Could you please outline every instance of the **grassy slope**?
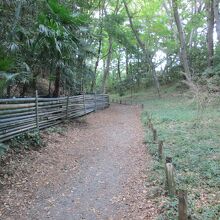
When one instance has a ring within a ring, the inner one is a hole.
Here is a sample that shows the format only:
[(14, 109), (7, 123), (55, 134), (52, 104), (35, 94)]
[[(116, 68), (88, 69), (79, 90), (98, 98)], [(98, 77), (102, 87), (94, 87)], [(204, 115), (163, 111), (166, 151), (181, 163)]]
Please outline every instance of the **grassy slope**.
[[(189, 210), (194, 219), (220, 219), (220, 143), (220, 104), (219, 100), (209, 105), (202, 114), (198, 114), (196, 105), (188, 95), (188, 93), (184, 93), (176, 92), (175, 85), (171, 87), (163, 88), (163, 95), (161, 99), (157, 99), (155, 91), (151, 89), (146, 92), (141, 92), (133, 95), (136, 102), (145, 104), (145, 110), (142, 116), (143, 123), (146, 124), (147, 117), (145, 113), (147, 112), (152, 115), (153, 123), (158, 132), (159, 140), (164, 140), (164, 156), (169, 156), (173, 157), (173, 161), (176, 168), (176, 174), (177, 188), (186, 188), (189, 193)], [(167, 198), (163, 209), (165, 210), (162, 219), (166, 216), (169, 219), (176, 219), (176, 214), (177, 202), (175, 198)], [(150, 152), (157, 160), (157, 151), (158, 145), (152, 143), (152, 134), (146, 128), (146, 140)], [(158, 184), (162, 184), (164, 174), (163, 167), (163, 163), (155, 161), (153, 168), (158, 179)], [(121, 97), (128, 100), (130, 96)]]

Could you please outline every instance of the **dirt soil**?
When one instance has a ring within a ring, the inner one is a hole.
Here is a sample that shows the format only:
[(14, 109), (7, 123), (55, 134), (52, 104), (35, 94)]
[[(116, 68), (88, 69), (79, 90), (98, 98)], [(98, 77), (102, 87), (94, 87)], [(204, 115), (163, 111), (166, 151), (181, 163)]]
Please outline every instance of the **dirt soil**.
[(149, 180), (148, 171), (150, 168), (151, 159), (147, 152), (146, 147), (143, 143), (144, 138), (144, 134), (140, 119), (140, 108), (132, 106), (113, 105), (109, 108), (86, 116), (83, 122), (71, 122), (67, 127), (64, 132), (44, 135), (44, 138), (47, 142), (47, 147), (40, 150), (31, 152), (23, 158), (16, 161), (10, 161), (8, 168), (13, 170), (13, 174), (4, 176), (7, 180), (2, 186), (0, 197), (0, 219), (31, 219), (78, 220), (82, 219), (91, 220), (101, 219), (105, 220), (132, 219), (136, 220), (141, 219), (156, 219), (157, 215), (157, 204), (150, 198), (151, 194), (150, 187), (145, 183)]

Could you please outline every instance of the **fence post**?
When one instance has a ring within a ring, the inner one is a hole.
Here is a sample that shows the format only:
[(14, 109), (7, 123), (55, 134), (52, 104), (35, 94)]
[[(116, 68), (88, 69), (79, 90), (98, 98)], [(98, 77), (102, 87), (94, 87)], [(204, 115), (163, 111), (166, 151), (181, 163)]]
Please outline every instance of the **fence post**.
[(161, 160), (163, 156), (163, 141), (159, 141), (158, 146), (158, 150), (159, 160)]
[(94, 95), (95, 108), (95, 113), (97, 110), (97, 102), (96, 91)]
[(153, 131), (153, 141), (156, 142), (157, 140), (157, 130), (155, 129), (151, 130)]
[(67, 97), (66, 108), (66, 121), (68, 119), (68, 115), (69, 105), (69, 93)]
[(165, 168), (166, 176), (166, 184), (168, 188), (168, 192), (170, 196), (174, 196), (176, 194), (176, 190), (174, 176), (174, 168), (172, 163), (172, 159), (171, 157), (167, 157), (166, 160)]
[(102, 95), (102, 110), (106, 109), (105, 108), (105, 98), (103, 93)]
[(38, 92), (36, 89), (36, 93), (35, 96), (36, 94), (35, 106), (36, 120), (36, 127), (39, 133), (39, 120), (38, 107)]
[(179, 193), (179, 203), (178, 210), (179, 214), (178, 219), (181, 220), (186, 220), (188, 219), (187, 210), (187, 191), (185, 190), (180, 190)]
[(83, 100), (84, 110), (84, 114), (86, 114), (86, 109), (85, 96), (85, 92), (83, 92)]

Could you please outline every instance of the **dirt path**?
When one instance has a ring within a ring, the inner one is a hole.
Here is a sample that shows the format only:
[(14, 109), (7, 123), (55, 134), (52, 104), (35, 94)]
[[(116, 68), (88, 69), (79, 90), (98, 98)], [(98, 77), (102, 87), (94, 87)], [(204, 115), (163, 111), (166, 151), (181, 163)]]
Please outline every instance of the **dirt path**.
[(88, 220), (103, 219), (156, 219), (156, 208), (152, 201), (148, 199), (149, 193), (149, 189), (144, 186), (147, 178), (146, 173), (150, 159), (142, 142), (144, 136), (140, 120), (140, 110), (136, 107), (112, 105), (109, 109), (93, 114), (86, 116), (86, 123), (74, 123), (68, 127), (67, 131), (62, 134), (52, 134), (47, 136), (48, 147), (43, 149), (39, 152), (35, 152), (26, 159), (21, 161), (21, 168), (16, 170), (17, 177), (11, 179), (12, 185), (4, 189), (1, 200), (6, 204), (0, 204), (0, 219), (40, 219), (75, 220), (84, 219)]

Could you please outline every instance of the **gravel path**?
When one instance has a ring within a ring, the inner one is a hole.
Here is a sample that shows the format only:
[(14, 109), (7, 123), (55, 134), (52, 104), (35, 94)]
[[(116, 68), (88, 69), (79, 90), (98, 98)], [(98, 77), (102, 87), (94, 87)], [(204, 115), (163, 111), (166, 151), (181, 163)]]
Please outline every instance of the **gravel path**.
[(141, 219), (156, 219), (157, 211), (156, 206), (149, 198), (150, 193), (148, 188), (144, 186), (147, 179), (146, 173), (150, 165), (150, 158), (146, 151), (146, 147), (143, 143), (144, 136), (140, 120), (140, 111), (137, 107), (113, 105), (108, 109), (86, 116), (83, 123), (71, 123), (64, 133), (46, 135), (48, 146), (40, 151), (31, 153), (27, 158), (20, 161), (20, 167), (16, 171), (16, 175), (10, 178), (11, 185), (3, 188), (0, 202), (5, 202), (0, 205), (0, 219), (34, 219), (77, 220), (84, 219), (88, 220), (105, 219), (132, 219), (136, 220)]

